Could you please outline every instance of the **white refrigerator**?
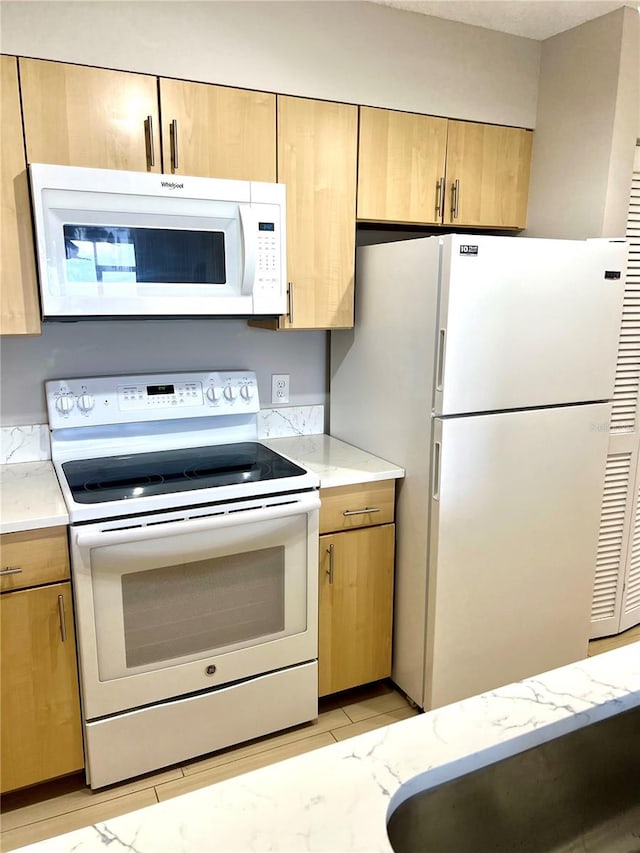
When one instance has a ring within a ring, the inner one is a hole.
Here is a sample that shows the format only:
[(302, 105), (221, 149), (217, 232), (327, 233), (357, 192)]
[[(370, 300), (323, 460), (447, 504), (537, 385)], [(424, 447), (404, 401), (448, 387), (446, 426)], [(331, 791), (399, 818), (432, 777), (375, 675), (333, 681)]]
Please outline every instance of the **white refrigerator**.
[(623, 240), (572, 241), (457, 234), (367, 246), (358, 249), (355, 329), (331, 333), (330, 434), (405, 467), (406, 476), (398, 487), (393, 665), (392, 680), (422, 708), (431, 709), (586, 657), (598, 535), (627, 248)]

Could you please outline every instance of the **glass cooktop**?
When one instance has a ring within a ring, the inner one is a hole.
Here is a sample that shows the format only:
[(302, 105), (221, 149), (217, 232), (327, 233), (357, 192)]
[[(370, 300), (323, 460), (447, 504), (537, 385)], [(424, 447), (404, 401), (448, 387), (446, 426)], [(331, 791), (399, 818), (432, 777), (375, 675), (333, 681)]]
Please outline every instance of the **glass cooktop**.
[(206, 489), (221, 486), (256, 483), (263, 481), (304, 475), (306, 471), (263, 445), (251, 441), (229, 444), (132, 454), (65, 462), (62, 467), (75, 502), (88, 504), (131, 499), (169, 493)]

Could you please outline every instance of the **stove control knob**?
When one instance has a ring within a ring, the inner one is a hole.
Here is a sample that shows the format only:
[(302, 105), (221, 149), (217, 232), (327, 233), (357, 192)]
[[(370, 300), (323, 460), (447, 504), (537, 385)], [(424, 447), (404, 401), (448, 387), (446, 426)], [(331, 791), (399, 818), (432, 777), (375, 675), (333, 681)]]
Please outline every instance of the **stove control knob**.
[(85, 414), (91, 411), (95, 405), (95, 401), (92, 395), (85, 393), (77, 398), (77, 406), (80, 411)]
[(215, 403), (220, 399), (220, 389), (214, 386), (210, 386), (206, 391), (206, 396), (210, 402)]
[(251, 385), (243, 385), (240, 389), (240, 394), (243, 399), (247, 401), (251, 400), (255, 391)]
[(236, 389), (232, 386), (226, 386), (224, 390), (224, 396), (228, 401), (232, 401), (236, 398), (237, 394)]
[(74, 397), (66, 395), (58, 397), (55, 404), (56, 408), (60, 413), (65, 415), (69, 413), (74, 407)]

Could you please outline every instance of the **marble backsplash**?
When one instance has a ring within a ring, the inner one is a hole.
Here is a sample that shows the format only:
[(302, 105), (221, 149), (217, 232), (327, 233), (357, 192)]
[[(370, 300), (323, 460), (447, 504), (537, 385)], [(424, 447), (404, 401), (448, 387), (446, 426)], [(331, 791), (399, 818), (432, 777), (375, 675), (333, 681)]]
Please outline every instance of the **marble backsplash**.
[(303, 435), (314, 435), (324, 433), (324, 405), (312, 405), (262, 409), (258, 415), (258, 439), (288, 437)]
[[(258, 438), (261, 439), (320, 434), (324, 432), (324, 405), (312, 405), (262, 409), (258, 414)], [(49, 434), (49, 429), (47, 424), (0, 427), (0, 464), (21, 463), (49, 460), (51, 456)]]
[(50, 448), (49, 429), (47, 424), (0, 427), (0, 464), (32, 462), (49, 460), (51, 456)]

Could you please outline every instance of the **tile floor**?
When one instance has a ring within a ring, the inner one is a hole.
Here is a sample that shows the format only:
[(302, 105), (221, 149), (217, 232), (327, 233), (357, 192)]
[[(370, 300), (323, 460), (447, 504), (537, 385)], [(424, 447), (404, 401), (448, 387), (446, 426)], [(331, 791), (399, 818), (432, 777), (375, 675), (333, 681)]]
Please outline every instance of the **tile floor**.
[(589, 644), (589, 656), (602, 653), (633, 642), (640, 641), (640, 625), (639, 625), (621, 634), (614, 636), (591, 641)]
[[(6, 851), (97, 822), (102, 821), (258, 768), (409, 717), (417, 713), (389, 681), (345, 692), (320, 701), (320, 713), (317, 721), (215, 753), (157, 773), (92, 793), (85, 785), (83, 774), (78, 774), (28, 789), (5, 795), (2, 799), (0, 850)], [(590, 642), (589, 655), (598, 654), (640, 639), (640, 625), (620, 635)]]

